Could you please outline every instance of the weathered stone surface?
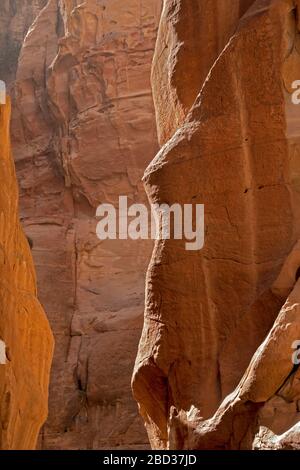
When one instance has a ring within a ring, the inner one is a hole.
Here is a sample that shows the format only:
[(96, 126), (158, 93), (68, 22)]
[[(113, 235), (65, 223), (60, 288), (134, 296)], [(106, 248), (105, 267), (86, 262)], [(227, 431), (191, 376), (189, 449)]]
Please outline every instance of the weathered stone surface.
[(6, 81), (8, 85), (12, 84), (15, 77), (19, 53), (25, 36), (29, 28), (39, 12), (46, 4), (48, 0), (1, 0), (0, 17), (0, 71), (1, 79)]
[(25, 449), (35, 449), (39, 431), (47, 416), (48, 406), (48, 391), (50, 368), (53, 351), (53, 339), (46, 316), (37, 298), (36, 287), (36, 277), (29, 245), (20, 226), (18, 208), (18, 192), (14, 165), (10, 145), (9, 127), (10, 117), (10, 103), (8, 99), (7, 105), (0, 105), (0, 223), (0, 404), (0, 450)]
[[(133, 379), (133, 388), (153, 447), (220, 449), (252, 448), (259, 426), (266, 426), (270, 433), (261, 430), (263, 446), (269, 438), (271, 448), (297, 439), (297, 426), (289, 433), (288, 429), (299, 421), (297, 380), (292, 380), (288, 400), (282, 397), (282, 390), (293, 370), (291, 342), (300, 338), (298, 314), (300, 295), (296, 275), (300, 264), (298, 240), (300, 235), (299, 198), (299, 110), (291, 101), (292, 84), (300, 70), (298, 17), (298, 2), (290, 0), (223, 2), (226, 14), (219, 16), (218, 28), (214, 27), (213, 2), (186, 2), (165, 0), (153, 70), (153, 86), (160, 141), (164, 146), (145, 172), (145, 183), (151, 203), (205, 203), (205, 248), (200, 252), (186, 252), (183, 240), (157, 241), (148, 273), (145, 321)], [(198, 18), (206, 27), (200, 31), (195, 27)], [(206, 41), (202, 44), (200, 35), (205, 32)], [(201, 46), (206, 49), (204, 54), (198, 53)]]
[(300, 435), (299, 422), (294, 427), (287, 431), (282, 435), (278, 436), (274, 435), (271, 431), (266, 428), (262, 427), (260, 433), (257, 437), (255, 441), (255, 450), (300, 450)]
[(164, 2), (156, 46), (152, 74), (152, 82), (157, 121), (158, 133), (161, 146), (169, 139), (183, 122), (187, 114), (190, 110), (213, 64), (235, 30), (239, 19), (244, 13), (254, 0), (232, 0), (229, 6), (228, 0), (193, 0), (169, 0)]
[(21, 214), (26, 232), (33, 241), (33, 253), (37, 270), (40, 299), (45, 308), (56, 339), (56, 347), (50, 389), (49, 418), (41, 436), (40, 445), (44, 449), (63, 448), (136, 448), (148, 446), (148, 440), (131, 394), (130, 380), (142, 324), (145, 271), (151, 255), (152, 245), (150, 241), (101, 241), (96, 238), (96, 208), (99, 203), (117, 203), (119, 195), (127, 195), (130, 203), (147, 201), (141, 180), (145, 168), (157, 151), (157, 137), (150, 83), (150, 71), (161, 6), (160, 0), (91, 0), (85, 1), (49, 0), (26, 36), (20, 55), (16, 84), (16, 106), (13, 118), (13, 138), (18, 178), (20, 183)]

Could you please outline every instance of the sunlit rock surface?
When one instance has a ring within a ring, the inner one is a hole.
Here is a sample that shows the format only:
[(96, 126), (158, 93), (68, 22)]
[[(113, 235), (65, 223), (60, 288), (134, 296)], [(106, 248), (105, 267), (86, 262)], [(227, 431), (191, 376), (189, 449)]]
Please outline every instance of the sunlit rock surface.
[(0, 450), (27, 450), (35, 448), (40, 429), (46, 419), (48, 410), (48, 390), (51, 362), (53, 351), (53, 339), (46, 316), (37, 298), (36, 285), (36, 277), (31, 254), (29, 244), (20, 226), (18, 206), (18, 190), (10, 143), (9, 127), (10, 117), (10, 101), (7, 97), (7, 103), (0, 106), (0, 404)]

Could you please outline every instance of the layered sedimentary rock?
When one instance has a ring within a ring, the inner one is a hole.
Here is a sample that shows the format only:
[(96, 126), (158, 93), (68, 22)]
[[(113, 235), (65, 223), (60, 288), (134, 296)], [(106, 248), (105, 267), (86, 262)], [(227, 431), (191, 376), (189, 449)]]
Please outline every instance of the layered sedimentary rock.
[(130, 381), (143, 319), (144, 279), (152, 248), (152, 241), (109, 240), (101, 241), (96, 237), (96, 208), (101, 203), (111, 203), (117, 206), (119, 195), (128, 195), (128, 203), (147, 201), (141, 179), (144, 170), (157, 151), (158, 145), (150, 81), (151, 65), (161, 6), (160, 0), (91, 0), (85, 1), (49, 0), (32, 25), (21, 50), (16, 83), (16, 106), (13, 118), (13, 138), (20, 189), (21, 211), (24, 226), (33, 243), (33, 254), (37, 270), (39, 293), (57, 340), (50, 389), (49, 418), (41, 436), (41, 448), (136, 448), (150, 445), (131, 393)]
[(10, 115), (10, 103), (7, 99), (7, 105), (0, 105), (0, 216), (0, 377), (0, 449), (4, 450), (19, 449), (35, 449), (36, 443), (40, 429), (47, 417), (48, 403), (48, 390), (51, 362), (53, 350), (53, 339), (46, 316), (37, 298), (36, 287), (36, 277), (29, 245), (19, 223), (18, 200), (18, 192), (14, 165), (10, 145), (9, 127)]
[(299, 108), (292, 102), (293, 82), (299, 79), (299, 2), (290, 0), (269, 0), (222, 2), (165, 0), (152, 74), (158, 129), (162, 148), (145, 173), (145, 185), (152, 203), (205, 204), (205, 245), (202, 251), (185, 251), (185, 240), (157, 240), (148, 273), (145, 321), (133, 379), (133, 389), (154, 448), (238, 449), (243, 448), (299, 448), (299, 372), (292, 360), (292, 344), (300, 339), (299, 320), (300, 296), (298, 279), (300, 222), (299, 211)]

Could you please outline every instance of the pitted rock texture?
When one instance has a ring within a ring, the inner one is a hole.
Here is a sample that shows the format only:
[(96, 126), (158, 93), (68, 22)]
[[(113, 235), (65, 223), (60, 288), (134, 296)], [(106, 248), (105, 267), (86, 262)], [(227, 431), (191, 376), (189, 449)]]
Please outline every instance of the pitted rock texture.
[(96, 237), (96, 208), (101, 203), (118, 203), (119, 195), (128, 195), (128, 202), (148, 202), (141, 180), (144, 170), (158, 150), (155, 116), (150, 83), (151, 65), (161, 8), (161, 0), (89, 0), (85, 1), (49, 0), (34, 22), (26, 37), (20, 54), (15, 87), (16, 103), (13, 119), (13, 138), (20, 189), (21, 212), (24, 226), (33, 243), (33, 254), (36, 264), (40, 299), (47, 312), (56, 340), (49, 400), (49, 418), (41, 435), (40, 446), (45, 449), (145, 448), (150, 445), (131, 393), (130, 381), (143, 321), (145, 272), (151, 255), (152, 241), (100, 240)]
[(14, 165), (11, 151), (9, 131), (10, 113), (10, 102), (7, 98), (7, 105), (0, 105), (0, 179), (1, 183), (0, 190), (0, 404), (0, 450), (27, 450), (35, 448), (39, 432), (42, 425), (46, 420), (48, 408), (48, 390), (51, 362), (53, 351), (53, 339), (46, 316), (37, 298), (36, 285), (36, 277), (29, 245), (19, 223), (18, 200), (18, 192)]
[[(238, 449), (265, 448), (284, 448), (299, 442), (299, 392), (297, 366), (292, 363), (292, 342), (299, 339), (299, 315), (300, 295), (297, 274), (300, 263), (298, 241), (300, 237), (299, 190), (299, 108), (292, 103), (292, 83), (299, 78), (299, 2), (290, 0), (269, 0), (221, 2), (165, 0), (152, 74), (158, 131), (162, 148), (145, 173), (145, 184), (151, 203), (205, 204), (205, 245), (202, 251), (186, 252), (184, 240), (157, 241), (148, 271), (145, 320), (133, 378), (133, 389), (154, 448)], [(223, 8), (224, 15), (214, 16), (218, 8)], [(206, 42), (201, 41), (201, 34), (206, 34)], [(197, 21), (206, 28), (197, 28)]]

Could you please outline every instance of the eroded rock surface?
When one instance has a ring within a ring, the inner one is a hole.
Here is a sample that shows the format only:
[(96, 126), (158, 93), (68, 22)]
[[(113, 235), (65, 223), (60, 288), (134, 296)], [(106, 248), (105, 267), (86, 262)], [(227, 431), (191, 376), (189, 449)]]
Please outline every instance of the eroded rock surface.
[(145, 273), (152, 249), (152, 241), (99, 241), (96, 236), (96, 208), (101, 203), (117, 204), (119, 195), (127, 195), (130, 203), (147, 201), (141, 179), (144, 170), (157, 151), (158, 146), (153, 103), (150, 84), (150, 71), (161, 7), (161, 0), (86, 0), (49, 0), (33, 24), (25, 39), (19, 59), (16, 84), (16, 106), (13, 118), (13, 137), (18, 178), (20, 183), (21, 212), (24, 226), (33, 243), (33, 253), (36, 264), (40, 299), (46, 310), (56, 339), (56, 347), (50, 389), (49, 418), (41, 436), (40, 446), (46, 449), (129, 448), (150, 446), (131, 393), (130, 380), (142, 324)]
[(1, 79), (5, 81), (8, 85), (12, 85), (16, 72), (18, 59), (21, 47), (28, 30), (41, 9), (46, 5), (47, 0), (1, 0), (0, 17), (0, 69)]
[[(184, 240), (157, 241), (148, 272), (145, 321), (133, 379), (133, 389), (154, 448), (238, 449), (243, 448), (288, 448), (300, 442), (297, 424), (299, 420), (299, 392), (297, 368), (292, 362), (292, 342), (299, 339), (299, 283), (297, 273), (300, 264), (298, 240), (300, 235), (299, 198), (299, 108), (292, 103), (292, 83), (299, 78), (299, 2), (290, 0), (268, 0), (225, 2), (186, 2), (165, 0), (153, 67), (153, 85), (159, 136), (163, 147), (146, 171), (144, 179), (150, 200), (155, 203), (205, 204), (205, 246), (201, 252), (186, 252)], [(223, 8), (223, 15), (216, 15), (218, 8)], [(197, 19), (205, 28), (197, 28)]]
[(0, 190), (0, 404), (0, 450), (25, 449), (35, 449), (40, 428), (46, 419), (48, 410), (48, 390), (51, 362), (53, 351), (53, 339), (46, 316), (37, 298), (36, 285), (36, 277), (29, 245), (19, 223), (18, 200), (18, 192), (14, 165), (11, 151), (9, 131), (10, 113), (10, 103), (7, 98), (7, 105), (0, 105), (0, 179), (1, 183)]

